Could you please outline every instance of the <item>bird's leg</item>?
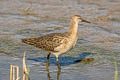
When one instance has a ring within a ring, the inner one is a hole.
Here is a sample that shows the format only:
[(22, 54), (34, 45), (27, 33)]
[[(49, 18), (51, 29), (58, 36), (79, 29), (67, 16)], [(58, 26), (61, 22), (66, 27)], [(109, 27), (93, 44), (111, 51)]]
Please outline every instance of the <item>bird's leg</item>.
[(49, 71), (49, 59), (51, 54), (50, 52), (47, 56), (46, 68), (47, 71)]
[(58, 56), (56, 56), (56, 60), (58, 69), (57, 74), (57, 80), (59, 80), (61, 71), (61, 65), (60, 67)]
[(60, 68), (58, 68), (57, 75), (57, 80), (60, 80), (60, 76), (61, 72)]
[(49, 73), (47, 74), (48, 80), (51, 80), (51, 78), (49, 70), (49, 59), (51, 54), (50, 52), (47, 56), (46, 69), (46, 71)]
[(60, 72), (61, 69), (61, 65), (60, 67), (58, 56), (56, 56), (56, 60), (58, 69)]

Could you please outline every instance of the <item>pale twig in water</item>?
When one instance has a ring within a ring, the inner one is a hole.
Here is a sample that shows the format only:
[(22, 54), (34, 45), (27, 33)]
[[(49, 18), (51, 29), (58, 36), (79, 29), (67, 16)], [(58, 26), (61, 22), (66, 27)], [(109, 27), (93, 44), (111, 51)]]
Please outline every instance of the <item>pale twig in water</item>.
[(114, 80), (118, 80), (118, 67), (116, 59), (114, 65), (115, 63), (115, 71), (114, 76)]

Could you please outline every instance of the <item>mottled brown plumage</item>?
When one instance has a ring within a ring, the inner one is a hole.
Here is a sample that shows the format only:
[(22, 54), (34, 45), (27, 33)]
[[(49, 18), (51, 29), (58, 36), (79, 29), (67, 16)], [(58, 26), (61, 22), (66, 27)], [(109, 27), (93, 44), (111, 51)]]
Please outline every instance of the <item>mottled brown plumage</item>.
[(45, 35), (40, 37), (34, 38), (28, 38), (22, 39), (22, 42), (27, 44), (32, 45), (41, 49), (48, 51), (49, 53), (47, 57), (47, 68), (48, 66), (49, 58), (51, 53), (56, 56), (56, 58), (57, 64), (59, 69), (60, 67), (58, 60), (58, 56), (68, 51), (73, 47), (74, 47), (77, 41), (78, 37), (78, 22), (83, 22), (81, 21), (89, 23), (88, 21), (82, 19), (81, 16), (76, 15), (72, 17), (70, 27), (68, 31), (63, 33), (53, 33)]
[(22, 39), (22, 42), (27, 44), (32, 45), (41, 49), (51, 52), (59, 52), (55, 50), (55, 48), (61, 45), (62, 44), (64, 44), (62, 43), (68, 41), (65, 39), (69, 37), (68, 36), (66, 33), (51, 33), (53, 34), (48, 34), (40, 37), (34, 38), (28, 38)]

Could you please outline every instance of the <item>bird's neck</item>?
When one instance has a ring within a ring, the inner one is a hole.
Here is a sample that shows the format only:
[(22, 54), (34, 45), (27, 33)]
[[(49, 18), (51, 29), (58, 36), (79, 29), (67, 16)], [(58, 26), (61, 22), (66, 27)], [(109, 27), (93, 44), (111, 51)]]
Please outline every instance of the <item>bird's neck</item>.
[(70, 27), (68, 33), (70, 36), (74, 36), (78, 34), (78, 22), (77, 22), (73, 20), (71, 20), (71, 22)]

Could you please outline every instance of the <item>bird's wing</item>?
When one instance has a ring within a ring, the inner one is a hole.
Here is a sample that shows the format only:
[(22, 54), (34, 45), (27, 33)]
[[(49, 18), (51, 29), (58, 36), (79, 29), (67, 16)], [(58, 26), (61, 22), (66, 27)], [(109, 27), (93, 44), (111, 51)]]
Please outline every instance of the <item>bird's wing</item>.
[(22, 42), (27, 44), (32, 45), (36, 47), (40, 48), (44, 50), (55, 52), (58, 52), (54, 50), (56, 49), (55, 48), (59, 46), (63, 43), (66, 42), (66, 36), (64, 34), (58, 33), (54, 33), (50, 34), (36, 38), (28, 38), (22, 39)]

